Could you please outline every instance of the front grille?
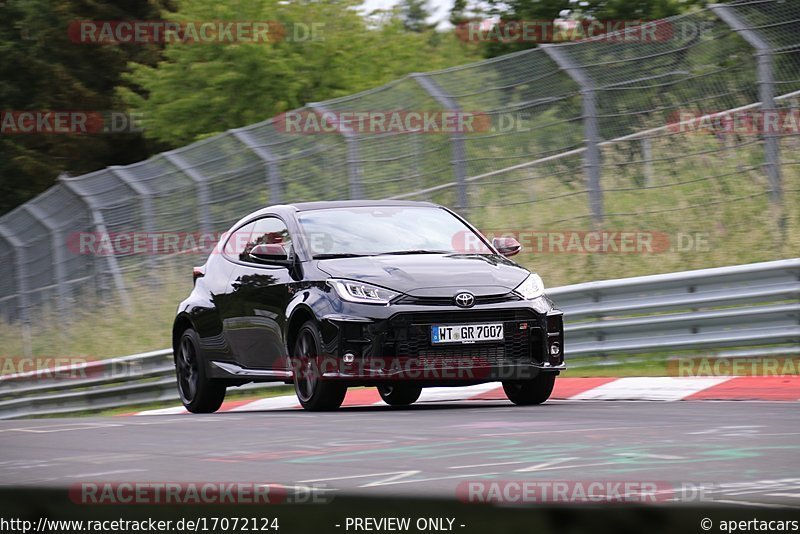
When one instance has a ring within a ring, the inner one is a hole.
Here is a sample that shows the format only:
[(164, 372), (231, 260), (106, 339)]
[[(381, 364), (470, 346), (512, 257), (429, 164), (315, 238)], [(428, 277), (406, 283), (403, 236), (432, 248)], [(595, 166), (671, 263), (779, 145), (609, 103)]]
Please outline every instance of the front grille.
[[(406, 295), (395, 301), (395, 304), (425, 305), (430, 306), (451, 306), (455, 305), (454, 301), (454, 297), (423, 297)], [(507, 294), (480, 296), (475, 297), (474, 305), (497, 304), (497, 303), (510, 302), (522, 300), (519, 296), (514, 293), (507, 293)]]
[[(530, 362), (533, 354), (531, 347), (541, 342), (541, 331), (535, 321), (536, 315), (526, 310), (502, 310), (498, 311), (462, 311), (407, 314), (399, 314), (390, 320), (394, 339), (387, 340), (393, 343), (393, 352), (396, 357), (418, 359), (422, 365), (455, 366), (461, 365), (492, 366), (524, 363)], [(430, 340), (430, 327), (436, 324), (495, 323), (501, 321), (504, 325), (504, 340), (500, 342), (481, 342), (469, 344), (433, 345)], [(524, 330), (520, 329), (520, 323), (528, 323)]]
[(466, 355), (463, 350), (443, 350), (421, 351), (415, 360), (423, 367), (439, 367), (449, 368), (462, 366), (466, 364), (473, 366), (494, 366), (504, 364), (508, 361), (505, 355), (505, 351), (503, 346), (489, 346), (472, 352)]
[(412, 324), (425, 324), (429, 325), (440, 324), (483, 323), (519, 321), (536, 321), (535, 313), (527, 309), (489, 310), (480, 310), (470, 309), (468, 310), (452, 310), (445, 312), (427, 312), (399, 313), (390, 318), (390, 323), (393, 329), (406, 328)]

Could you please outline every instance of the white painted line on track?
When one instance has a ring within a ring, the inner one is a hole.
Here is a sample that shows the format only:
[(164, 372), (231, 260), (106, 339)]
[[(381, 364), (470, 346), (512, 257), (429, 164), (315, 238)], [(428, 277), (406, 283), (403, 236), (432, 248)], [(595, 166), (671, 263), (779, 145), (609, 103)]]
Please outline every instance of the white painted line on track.
[(111, 428), (124, 426), (122, 424), (112, 423), (72, 423), (49, 426), (40, 426), (21, 428), (15, 428), (7, 429), (7, 431), (25, 432), (32, 433), (51, 433), (71, 431), (82, 430), (91, 430), (103, 428)]
[(449, 469), (466, 469), (470, 468), (491, 467), (507, 465), (511, 465), (525, 463), (524, 461), (510, 461), (506, 462), (498, 462), (478, 464), (470, 465), (454, 466), (450, 466)]
[(351, 479), (393, 475), (408, 476), (411, 474), (416, 474), (422, 472), (417, 470), (413, 470), (409, 471), (405, 471), (385, 472), (356, 475), (348, 475), (326, 478), (302, 480), (297, 482), (301, 484), (319, 482), (325, 482), (337, 480), (346, 480)]
[(649, 400), (672, 401), (680, 400), (698, 392), (728, 381), (732, 377), (625, 377), (600, 385), (570, 398), (576, 400)]
[(500, 473), (495, 472), (489, 473), (474, 473), (455, 475), (451, 475), (435, 477), (430, 477), (419, 479), (413, 479), (409, 480), (404, 477), (396, 477), (391, 479), (369, 483), (359, 486), (361, 488), (375, 487), (402, 484), (410, 484), (435, 481), (448, 480), (471, 477), (475, 477), (492, 476)]
[(182, 406), (178, 407), (174, 407), (159, 409), (147, 410), (139, 412), (135, 415), (167, 415), (186, 414), (190, 413)]
[(495, 389), (502, 386), (497, 382), (488, 383), (469, 386), (457, 387), (435, 387), (423, 389), (418, 402), (431, 402), (442, 401), (467, 400), (471, 397), (479, 395)]
[(299, 402), (296, 396), (292, 395), (286, 395), (288, 396), (271, 397), (254, 401), (232, 409), (231, 412), (241, 412), (258, 411), (271, 410), (294, 409), (300, 408)]
[[(568, 399), (555, 399), (547, 404), (560, 406), (577, 405), (583, 402), (615, 401), (621, 403), (631, 402), (678, 401), (684, 400), (695, 394), (737, 378), (732, 376), (723, 377), (628, 377), (618, 378), (575, 394), (556, 391), (555, 395), (568, 395)], [(417, 403), (422, 405), (456, 401), (461, 406), (471, 403), (477, 409), (485, 406), (487, 401), (475, 398), (484, 394), (499, 390), (502, 386), (500, 381), (469, 386), (424, 388)], [(257, 399), (228, 407), (223, 405), (221, 412), (295, 411), (301, 408), (295, 396), (292, 394), (283, 396)], [(182, 406), (143, 411), (132, 415), (183, 415), (188, 413)], [(379, 406), (383, 406), (382, 400), (375, 401), (357, 396), (345, 401), (345, 408)], [(783, 403), (787, 400), (721, 399), (701, 399), (705, 402), (762, 402)], [(510, 406), (510, 402), (499, 395), (494, 404), (499, 407), (504, 403)], [(405, 417), (410, 412), (396, 411), (394, 417)], [(569, 382), (565, 386), (568, 392), (574, 382)], [(582, 380), (579, 378), (570, 378), (567, 380)]]
[(484, 433), (479, 435), (482, 437), (499, 437), (506, 436), (529, 435), (544, 434), (559, 433), (582, 432), (602, 431), (605, 432), (615, 430), (629, 430), (641, 427), (600, 427), (598, 428), (583, 428), (567, 429), (545, 430), (547, 429), (532, 431), (506, 432), (507, 433)]
[(65, 475), (66, 478), (84, 478), (99, 477), (111, 475), (131, 473), (142, 472), (147, 472), (147, 469), (125, 469), (121, 470), (115, 470), (111, 471), (90, 473), (71, 475)]

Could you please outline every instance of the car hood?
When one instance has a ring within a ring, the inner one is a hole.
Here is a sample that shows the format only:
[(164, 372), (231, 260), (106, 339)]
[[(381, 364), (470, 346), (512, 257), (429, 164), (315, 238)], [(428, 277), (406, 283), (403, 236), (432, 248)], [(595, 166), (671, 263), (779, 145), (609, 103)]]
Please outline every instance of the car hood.
[(504, 257), (495, 255), (453, 254), (415, 254), (411, 255), (389, 255), (318, 260), (318, 268), (333, 277), (357, 280), (378, 285), (417, 297), (449, 297), (461, 290), (469, 291), (478, 296), (503, 294), (512, 290), (525, 280), (530, 272)]

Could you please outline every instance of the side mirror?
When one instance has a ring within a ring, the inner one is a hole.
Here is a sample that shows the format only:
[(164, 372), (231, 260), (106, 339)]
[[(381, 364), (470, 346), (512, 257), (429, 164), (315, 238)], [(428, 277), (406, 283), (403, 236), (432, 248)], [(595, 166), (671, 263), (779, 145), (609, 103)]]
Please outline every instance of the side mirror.
[(522, 246), (515, 238), (507, 237), (497, 237), (492, 239), (492, 245), (502, 256), (509, 257), (516, 255), (522, 250)]
[(262, 244), (264, 243), (253, 246), (248, 255), (251, 260), (261, 263), (267, 262), (282, 263), (288, 261), (288, 256), (285, 249), (281, 244)]

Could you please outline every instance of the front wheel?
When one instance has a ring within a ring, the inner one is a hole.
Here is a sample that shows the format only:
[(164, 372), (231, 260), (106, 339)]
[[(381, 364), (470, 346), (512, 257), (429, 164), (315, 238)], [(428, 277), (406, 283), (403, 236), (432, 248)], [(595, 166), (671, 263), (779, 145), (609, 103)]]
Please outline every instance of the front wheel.
[(414, 403), (420, 396), (422, 388), (418, 386), (413, 386), (405, 385), (383, 385), (376, 387), (383, 401), (389, 405), (394, 406), (406, 406)]
[(184, 406), (191, 413), (212, 413), (218, 410), (222, 404), (226, 393), (226, 387), (218, 382), (208, 377), (205, 362), (198, 351), (199, 346), (197, 333), (191, 328), (184, 331), (181, 336), (175, 357), (177, 379), (179, 395)]
[(539, 373), (534, 379), (513, 381), (503, 381), (503, 388), (508, 399), (513, 403), (520, 406), (537, 405), (546, 401), (551, 395), (554, 385), (556, 377), (556, 373)]
[(338, 409), (343, 402), (347, 389), (344, 385), (328, 380), (323, 379), (319, 366), (321, 355), (321, 335), (315, 321), (308, 321), (301, 326), (298, 333), (293, 354), (293, 371), (295, 390), (299, 401), (304, 409), (311, 411), (324, 411)]

